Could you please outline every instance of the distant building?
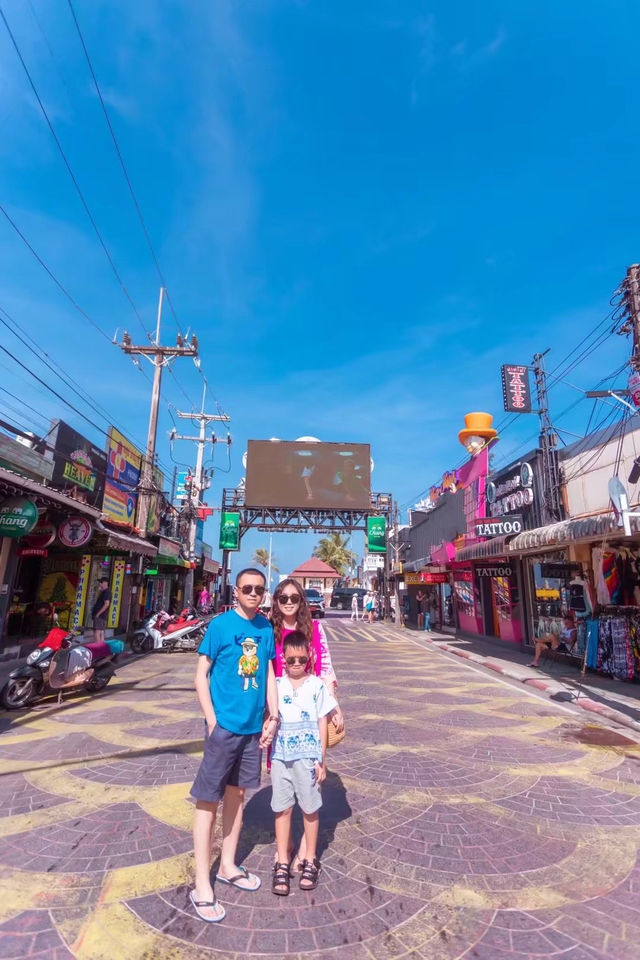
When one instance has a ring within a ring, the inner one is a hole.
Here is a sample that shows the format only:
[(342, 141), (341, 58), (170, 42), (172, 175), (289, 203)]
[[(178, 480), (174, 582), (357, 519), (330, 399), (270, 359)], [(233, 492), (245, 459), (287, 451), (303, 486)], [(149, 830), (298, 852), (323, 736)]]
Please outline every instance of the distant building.
[(304, 588), (314, 588), (325, 594), (329, 597), (332, 591), (334, 584), (341, 578), (335, 569), (320, 559), (313, 557), (294, 569), (290, 576), (301, 582)]

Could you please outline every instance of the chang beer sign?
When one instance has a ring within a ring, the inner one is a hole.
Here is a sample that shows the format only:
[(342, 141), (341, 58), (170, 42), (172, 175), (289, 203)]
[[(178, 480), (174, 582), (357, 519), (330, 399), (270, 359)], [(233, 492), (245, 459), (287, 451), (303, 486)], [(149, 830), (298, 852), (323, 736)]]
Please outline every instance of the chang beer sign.
[(23, 497), (12, 497), (0, 503), (0, 537), (18, 538), (29, 534), (38, 523), (38, 511), (36, 505), (31, 501)]
[(386, 554), (386, 518), (382, 516), (371, 516), (367, 518), (367, 550), (369, 553)]
[(222, 512), (221, 518), (219, 548), (223, 550), (227, 550), (232, 551), (240, 549), (240, 514), (236, 512)]

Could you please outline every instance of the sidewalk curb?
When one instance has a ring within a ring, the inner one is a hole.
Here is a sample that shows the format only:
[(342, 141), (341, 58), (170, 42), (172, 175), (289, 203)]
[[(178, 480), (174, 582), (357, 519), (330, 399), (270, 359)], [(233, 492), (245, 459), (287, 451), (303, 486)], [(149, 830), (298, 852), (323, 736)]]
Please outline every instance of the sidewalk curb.
[[(553, 693), (566, 689), (562, 685), (504, 667), (484, 656), (463, 650), (432, 638), (425, 638), (426, 642), (444, 651), (483, 666), (497, 673), (524, 684), (546, 692)], [(629, 728), (640, 734), (640, 722), (634, 721), (621, 711), (606, 706), (585, 696), (581, 696), (571, 702), (582, 709)]]

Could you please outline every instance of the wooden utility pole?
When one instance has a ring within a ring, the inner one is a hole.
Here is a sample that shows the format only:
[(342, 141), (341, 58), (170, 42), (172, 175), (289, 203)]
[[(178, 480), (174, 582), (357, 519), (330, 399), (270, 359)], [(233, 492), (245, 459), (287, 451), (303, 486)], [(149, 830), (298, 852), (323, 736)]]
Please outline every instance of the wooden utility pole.
[[(195, 560), (195, 554), (197, 530), (197, 511), (200, 504), (200, 497), (204, 487), (203, 468), (205, 446), (209, 442), (215, 444), (218, 440), (214, 433), (207, 439), (206, 432), (207, 426), (213, 422), (220, 422), (229, 423), (230, 417), (225, 414), (205, 414), (206, 381), (203, 390), (201, 411), (188, 413), (177, 411), (178, 417), (199, 423), (199, 431), (198, 436), (184, 436), (172, 432), (172, 440), (187, 440), (197, 443), (196, 467), (189, 495), (190, 518), (189, 557), (192, 564)], [(185, 582), (185, 605), (193, 603), (194, 572), (192, 567), (187, 575)], [(229, 435), (225, 442), (230, 445), (231, 439)]]
[(633, 346), (631, 363), (635, 371), (640, 372), (640, 264), (634, 264), (627, 269), (626, 278), (624, 282), (624, 299), (633, 337)]
[(175, 357), (190, 357), (197, 360), (198, 354), (198, 341), (194, 334), (188, 344), (179, 333), (176, 346), (160, 346), (160, 336), (162, 309), (165, 290), (161, 286), (159, 296), (155, 340), (143, 345), (133, 345), (129, 334), (125, 331), (120, 346), (126, 354), (144, 356), (154, 367), (153, 383), (146, 452), (143, 459), (138, 503), (137, 526), (142, 536), (146, 536), (151, 495), (153, 494), (153, 470), (155, 454), (162, 371)]

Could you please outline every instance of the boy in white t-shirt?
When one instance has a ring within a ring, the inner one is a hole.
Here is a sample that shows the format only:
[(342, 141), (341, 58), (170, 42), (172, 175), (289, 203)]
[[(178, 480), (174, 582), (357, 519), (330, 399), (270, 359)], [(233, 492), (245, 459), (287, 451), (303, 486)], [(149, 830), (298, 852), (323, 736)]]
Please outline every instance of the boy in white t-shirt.
[(325, 756), (327, 745), (327, 716), (338, 705), (321, 679), (306, 672), (310, 659), (310, 649), (305, 634), (294, 630), (283, 640), (283, 653), (287, 672), (277, 679), (279, 723), (272, 750), (271, 773), (273, 791), (271, 807), (274, 812), (277, 853), (272, 882), (272, 892), (279, 896), (287, 896), (290, 891), (290, 875), (289, 858), (292, 810), (296, 800), (302, 810), (307, 858), (301, 863), (300, 890), (312, 890), (316, 888), (321, 865), (316, 856), (319, 826), (319, 810), (322, 804), (320, 785), (326, 778)]

